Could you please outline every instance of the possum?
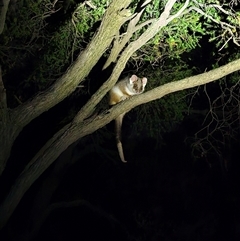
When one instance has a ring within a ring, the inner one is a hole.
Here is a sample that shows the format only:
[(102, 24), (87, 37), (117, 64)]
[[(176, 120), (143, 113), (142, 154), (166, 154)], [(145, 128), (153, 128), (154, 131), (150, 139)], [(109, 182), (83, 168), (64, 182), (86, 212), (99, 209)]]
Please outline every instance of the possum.
[[(133, 74), (130, 78), (128, 77), (125, 78), (116, 83), (116, 84), (109, 92), (109, 103), (110, 105), (114, 105), (134, 95), (141, 94), (144, 90), (147, 83), (147, 79), (146, 77), (140, 78)], [(122, 145), (121, 140), (121, 130), (123, 118), (126, 113), (126, 112), (118, 116), (115, 120), (115, 127), (116, 139), (117, 147), (121, 161), (125, 163), (127, 162), (125, 159)]]

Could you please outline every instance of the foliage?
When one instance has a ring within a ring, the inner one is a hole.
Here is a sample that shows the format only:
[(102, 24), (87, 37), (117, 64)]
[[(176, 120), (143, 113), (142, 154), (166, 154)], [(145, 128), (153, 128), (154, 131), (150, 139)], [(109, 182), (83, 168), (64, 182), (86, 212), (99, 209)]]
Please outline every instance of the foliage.
[(92, 37), (96, 30), (96, 26), (94, 29), (94, 25), (101, 20), (106, 9), (108, 5), (108, 1), (104, 0), (100, 2), (96, 0), (92, 1), (84, 2), (83, 4), (79, 4), (75, 10), (72, 15), (72, 21), (74, 25), (78, 40), (82, 41), (86, 41), (86, 37), (88, 37), (88, 42), (91, 37)]
[(1, 37), (1, 49), (0, 60), (3, 65), (4, 74), (16, 67), (17, 64), (22, 63), (24, 59), (28, 58), (34, 54), (38, 49), (42, 47), (47, 40), (47, 37), (44, 33), (44, 29), (46, 25), (45, 17), (43, 13), (44, 7), (44, 3), (40, 1), (37, 2), (25, 1), (25, 3), (18, 9), (12, 12), (10, 11), (5, 24), (5, 28), (2, 36)]
[[(195, 48), (198, 44), (199, 41), (206, 32), (202, 24), (199, 20), (200, 18), (198, 14), (191, 14), (185, 15), (180, 18), (174, 19), (169, 25), (165, 27), (152, 39), (142, 48), (138, 51), (138, 55), (146, 61), (154, 65), (159, 64), (163, 57), (167, 57), (172, 59), (176, 58), (180, 58), (181, 54), (188, 52)], [(173, 11), (179, 10), (182, 5), (181, 3), (175, 3)], [(148, 18), (151, 14), (153, 10), (147, 12)], [(154, 12), (157, 12), (157, 7), (155, 3), (154, 7), (156, 8)], [(134, 55), (135, 62), (137, 58)], [(164, 8), (163, 4), (160, 8)], [(158, 11), (159, 14), (162, 13)], [(191, 24), (188, 23), (191, 22)]]
[[(201, 20), (205, 29), (206, 33), (210, 36), (209, 41), (212, 42), (213, 40), (219, 50), (229, 47), (229, 41), (232, 41), (239, 46), (239, 40), (235, 37), (237, 32), (239, 28), (239, 11), (234, 11), (234, 1), (229, 2), (223, 1), (222, 5), (217, 1), (214, 0), (210, 2), (203, 0), (199, 4), (199, 9), (197, 12), (201, 14)], [(221, 28), (218, 27), (221, 26)], [(215, 22), (215, 27), (214, 25)]]
[[(163, 57), (172, 58), (170, 59), (180, 58), (181, 54), (189, 52), (198, 46), (201, 39), (205, 35), (209, 36), (209, 41), (214, 41), (218, 49), (227, 48), (229, 44), (229, 40), (232, 40), (238, 44), (235, 36), (239, 25), (239, 13), (234, 11), (231, 3), (225, 3), (220, 6), (218, 1), (209, 1), (204, 0), (200, 1), (190, 1), (189, 6), (179, 18), (176, 18), (165, 27), (152, 39), (132, 56), (133, 63), (137, 63), (138, 66), (145, 62), (149, 62), (153, 65), (159, 65)], [(148, 5), (141, 21), (157, 18), (161, 14), (166, 3), (166, 1), (153, 1), (153, 3)], [(172, 15), (174, 14), (182, 8), (184, 3), (183, 1), (175, 3), (172, 10)], [(133, 38), (134, 39), (146, 30), (147, 26), (136, 32)]]

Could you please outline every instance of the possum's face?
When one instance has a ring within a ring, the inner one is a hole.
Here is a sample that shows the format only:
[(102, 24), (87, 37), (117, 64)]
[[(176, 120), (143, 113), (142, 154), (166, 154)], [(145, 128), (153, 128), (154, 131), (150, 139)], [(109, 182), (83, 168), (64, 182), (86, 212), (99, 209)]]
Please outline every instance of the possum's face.
[(136, 94), (141, 94), (144, 90), (147, 83), (147, 79), (146, 77), (142, 78), (142, 79), (136, 76), (137, 75), (132, 75), (130, 79), (129, 78), (131, 89), (132, 87), (132, 92), (134, 92)]

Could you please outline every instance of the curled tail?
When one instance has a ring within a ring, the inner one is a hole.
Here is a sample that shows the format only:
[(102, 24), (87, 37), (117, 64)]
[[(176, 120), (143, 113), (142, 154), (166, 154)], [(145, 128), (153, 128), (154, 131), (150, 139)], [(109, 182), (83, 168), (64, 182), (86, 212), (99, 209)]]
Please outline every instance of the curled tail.
[(123, 146), (122, 148), (121, 137), (121, 133), (122, 121), (125, 114), (124, 112), (123, 114), (122, 114), (115, 119), (115, 125), (116, 139), (117, 147), (118, 151), (121, 161), (125, 163), (127, 162), (124, 157)]

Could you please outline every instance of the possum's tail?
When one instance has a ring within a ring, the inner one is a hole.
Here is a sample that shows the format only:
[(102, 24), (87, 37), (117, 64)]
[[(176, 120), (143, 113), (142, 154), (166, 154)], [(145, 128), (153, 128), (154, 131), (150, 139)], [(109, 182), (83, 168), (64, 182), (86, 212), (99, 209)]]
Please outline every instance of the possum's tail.
[(121, 161), (125, 163), (127, 162), (124, 157), (123, 146), (122, 148), (121, 137), (121, 131), (123, 118), (125, 114), (124, 112), (123, 114), (122, 114), (115, 119), (115, 125), (116, 139), (117, 147)]
[(120, 158), (122, 162), (126, 163), (127, 162), (124, 157), (123, 149), (121, 141), (120, 140), (117, 144), (117, 146)]

